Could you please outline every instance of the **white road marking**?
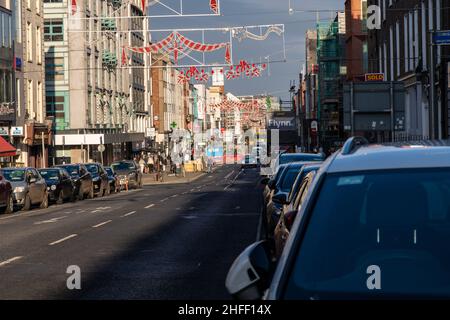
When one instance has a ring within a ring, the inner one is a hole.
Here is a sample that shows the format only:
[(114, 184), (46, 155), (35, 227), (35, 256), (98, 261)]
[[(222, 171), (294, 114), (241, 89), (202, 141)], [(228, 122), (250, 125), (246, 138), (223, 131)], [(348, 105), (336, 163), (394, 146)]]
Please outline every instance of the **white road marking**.
[(145, 207), (145, 209), (147, 209), (151, 208), (155, 206), (154, 204), (151, 204)]
[(61, 243), (65, 241), (73, 238), (78, 236), (77, 234), (73, 234), (71, 235), (56, 241), (49, 244), (51, 246)]
[(63, 217), (55, 218), (48, 220), (36, 222), (33, 224), (38, 225), (52, 223), (54, 223), (67, 217), (68, 216), (61, 216)]
[(240, 210), (241, 208), (242, 207), (238, 206), (234, 209), (236, 210)]
[(0, 267), (2, 267), (12, 263), (23, 258), (23, 256), (18, 256), (7, 260), (0, 263)]
[(224, 191), (226, 191), (231, 187), (233, 186), (236, 181), (242, 173), (243, 172), (242, 169), (229, 185), (224, 188)]
[(107, 224), (111, 223), (112, 221), (113, 220), (110, 220), (103, 222), (94, 226), (91, 227), (93, 228), (98, 228)]
[(169, 198), (165, 198), (165, 199), (160, 200), (160, 202), (167, 202), (165, 201), (169, 200)]
[(136, 213), (136, 211), (131, 211), (133, 212), (130, 212), (122, 216), (123, 217), (127, 217), (132, 215)]
[(229, 173), (229, 174), (225, 176), (225, 179), (227, 179), (234, 173), (234, 169), (233, 171)]
[(171, 198), (174, 198), (178, 197), (178, 194), (171, 196)]

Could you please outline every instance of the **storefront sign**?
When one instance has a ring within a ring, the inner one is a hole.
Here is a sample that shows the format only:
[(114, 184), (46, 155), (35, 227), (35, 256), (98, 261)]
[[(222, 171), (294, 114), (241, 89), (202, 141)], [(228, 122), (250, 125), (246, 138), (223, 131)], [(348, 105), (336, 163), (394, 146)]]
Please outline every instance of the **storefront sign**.
[(0, 136), (9, 136), (9, 128), (7, 127), (0, 127)]
[(380, 81), (384, 81), (384, 74), (382, 73), (373, 73), (369, 74), (365, 74), (365, 81), (368, 82)]
[(154, 128), (147, 128), (146, 137), (154, 138), (156, 135), (156, 129)]
[(24, 135), (24, 132), (23, 127), (12, 127), (11, 130), (11, 136), (16, 136), (20, 137)]

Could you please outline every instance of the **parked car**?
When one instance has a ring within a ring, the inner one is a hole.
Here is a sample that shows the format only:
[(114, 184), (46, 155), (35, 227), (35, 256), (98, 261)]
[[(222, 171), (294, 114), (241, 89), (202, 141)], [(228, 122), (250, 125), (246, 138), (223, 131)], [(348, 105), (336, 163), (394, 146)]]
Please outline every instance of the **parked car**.
[(105, 167), (105, 170), (108, 176), (108, 179), (110, 187), (110, 192), (115, 193), (120, 192), (120, 181), (117, 175), (112, 167)]
[(242, 168), (257, 168), (258, 164), (256, 156), (255, 156), (251, 154), (246, 154), (243, 159), (241, 164)]
[(83, 164), (69, 164), (65, 165), (59, 165), (55, 168), (62, 168), (66, 170), (69, 174), (75, 185), (75, 194), (78, 200), (82, 200), (86, 198), (91, 199), (94, 197), (94, 189), (92, 177), (91, 173), (87, 169)]
[(322, 162), (326, 159), (324, 154), (302, 153), (281, 153), (277, 158), (272, 161), (271, 166), (271, 171), (274, 173), (278, 172), (277, 171), (279, 166), (295, 162)]
[(38, 205), (43, 209), (48, 207), (48, 195), (46, 182), (35, 168), (2, 168), (0, 171), (0, 175), (1, 175), (10, 182), (13, 190), (14, 204), (20, 207), (24, 211), (30, 210), (33, 205)]
[(12, 187), (10, 182), (1, 175), (0, 176), (0, 207), (2, 211), (3, 209), (3, 213), (8, 214), (9, 214), (13, 213), (14, 209), (14, 199)]
[(67, 201), (74, 201), (75, 197), (75, 185), (69, 174), (65, 169), (61, 168), (47, 168), (45, 169), (38, 169), (38, 171), (45, 180), (47, 185), (47, 189), (49, 196), (49, 201), (54, 202), (61, 204)]
[(119, 177), (121, 189), (125, 187), (127, 183), (130, 188), (142, 188), (143, 184), (142, 173), (138, 165), (135, 161), (129, 160), (124, 160), (117, 162), (113, 163), (111, 166), (118, 176)]
[(265, 186), (264, 188), (262, 200), (262, 207), (260, 220), (258, 234), (260, 240), (267, 239), (268, 235), (268, 231), (267, 220), (265, 217), (267, 217), (267, 206), (270, 200), (271, 195), (284, 171), (287, 167), (287, 165), (280, 165), (277, 172), (272, 178), (266, 177), (261, 180), (261, 184)]
[(227, 290), (237, 299), (305, 299), (309, 300), (350, 299), (423, 299), (450, 298), (450, 249), (447, 245), (450, 240), (450, 147), (414, 144), (368, 145), (364, 138), (352, 138), (346, 142), (342, 150), (336, 153), (326, 161), (313, 179), (307, 183), (305, 199), (293, 224), (284, 250), (277, 264), (271, 258), (267, 240), (250, 245), (236, 260), (229, 272), (226, 282)]
[(94, 195), (101, 197), (106, 196), (110, 194), (110, 190), (109, 181), (107, 173), (104, 168), (100, 163), (87, 163), (89, 164), (85, 164), (85, 166), (92, 176), (92, 179), (94, 187)]
[(304, 166), (310, 163), (305, 162), (296, 162), (287, 164), (285, 169), (283, 171), (269, 195), (267, 205), (265, 218), (267, 227), (266, 234), (268, 238), (273, 238), (274, 231), (279, 219), (283, 206), (287, 201), (287, 199), (295, 181)]
[(311, 183), (315, 176), (315, 173), (320, 169), (320, 165), (307, 165), (302, 168), (301, 174), (300, 172), (287, 200), (284, 204), (276, 227), (274, 231), (274, 243), (275, 257), (279, 258), (284, 248), (286, 242), (290, 234), (290, 230), (299, 210), (300, 210), (307, 193), (307, 186)]

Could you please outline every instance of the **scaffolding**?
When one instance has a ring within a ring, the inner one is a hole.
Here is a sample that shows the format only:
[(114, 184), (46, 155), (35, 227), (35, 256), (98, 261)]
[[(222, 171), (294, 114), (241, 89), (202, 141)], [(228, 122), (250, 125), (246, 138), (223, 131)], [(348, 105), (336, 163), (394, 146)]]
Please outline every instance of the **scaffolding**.
[(317, 25), (317, 62), (319, 67), (318, 88), (318, 110), (317, 115), (319, 123), (320, 145), (326, 150), (335, 146), (336, 142), (341, 141), (340, 118), (340, 110), (342, 107), (342, 90), (343, 78), (341, 71), (343, 65), (344, 49), (343, 36), (339, 32), (339, 23), (337, 18), (330, 22), (319, 22)]

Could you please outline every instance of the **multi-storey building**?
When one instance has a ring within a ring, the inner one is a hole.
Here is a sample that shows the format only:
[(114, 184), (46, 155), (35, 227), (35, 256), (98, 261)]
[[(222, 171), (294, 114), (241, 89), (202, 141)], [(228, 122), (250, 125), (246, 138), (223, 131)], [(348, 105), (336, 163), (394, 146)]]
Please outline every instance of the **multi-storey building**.
[(367, 0), (345, 0), (345, 23), (344, 27), (345, 39), (346, 67), (346, 79), (349, 81), (364, 81), (365, 75), (368, 71), (368, 53), (367, 30)]
[(101, 161), (106, 163), (123, 158), (129, 158), (143, 146), (147, 128), (151, 125), (151, 108), (150, 101), (151, 89), (150, 72), (145, 70), (149, 66), (150, 58), (141, 53), (127, 53), (127, 60), (122, 64), (122, 51), (128, 47), (142, 47), (149, 43), (147, 28), (148, 24), (139, 0), (118, 1), (100, 0), (78, 1), (74, 11), (68, 0), (44, 0), (45, 28), (46, 86), (46, 98), (47, 114), (53, 118), (53, 129), (55, 133), (53, 159), (55, 163), (71, 161), (72, 162)]
[[(5, 140), (11, 141), (9, 135), (10, 127), (14, 124), (17, 105), (14, 92), (15, 81), (14, 80), (14, 44), (15, 32), (12, 2), (8, 0), (0, 0), (0, 120), (1, 134)], [(3, 162), (9, 162), (10, 159), (0, 159)]]
[(48, 148), (52, 143), (51, 122), (47, 118), (45, 106), (45, 68), (44, 45), (44, 20), (43, 1), (30, 1), (16, 0), (15, 6), (16, 38), (15, 44), (16, 66), (16, 93), (17, 107), (14, 142), (21, 151), (20, 155), (17, 161), (27, 166), (42, 167), (48, 166)]
[(327, 150), (334, 147), (342, 138), (343, 92), (342, 94), (343, 79), (345, 75), (343, 71), (345, 52), (344, 38), (345, 30), (341, 28), (343, 15), (337, 14), (334, 20), (327, 23), (323, 22), (318, 24), (317, 33), (317, 54), (318, 72), (317, 95), (317, 112), (319, 140), (322, 147)]
[[(368, 5), (376, 5), (380, 7), (380, 13), (381, 29), (369, 30), (369, 49), (370, 71), (384, 73), (386, 81), (402, 81), (405, 85), (406, 92), (405, 101), (405, 131), (396, 133), (397, 139), (445, 138), (449, 136), (450, 128), (448, 119), (449, 115), (450, 83), (450, 46), (433, 46), (431, 40), (433, 31), (450, 30), (450, 0), (370, 0)], [(435, 72), (434, 90), (433, 91), (431, 78), (433, 67)]]

